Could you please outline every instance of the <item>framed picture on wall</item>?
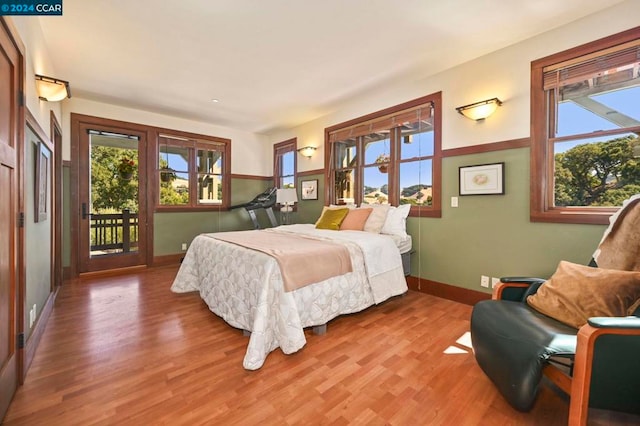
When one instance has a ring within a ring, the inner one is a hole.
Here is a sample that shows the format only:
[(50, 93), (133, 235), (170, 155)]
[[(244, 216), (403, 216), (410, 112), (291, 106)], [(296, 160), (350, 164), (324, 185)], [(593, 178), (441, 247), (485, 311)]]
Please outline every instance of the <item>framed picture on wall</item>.
[(313, 180), (301, 181), (301, 200), (318, 200), (318, 180), (317, 179)]
[(50, 173), (50, 161), (51, 153), (47, 147), (43, 142), (38, 142), (36, 147), (35, 170), (34, 201), (34, 222), (39, 222), (47, 219), (48, 211), (48, 188), (49, 186), (48, 177)]
[(504, 175), (504, 168), (505, 162), (489, 164), (459, 167), (459, 195), (480, 195), (505, 194)]

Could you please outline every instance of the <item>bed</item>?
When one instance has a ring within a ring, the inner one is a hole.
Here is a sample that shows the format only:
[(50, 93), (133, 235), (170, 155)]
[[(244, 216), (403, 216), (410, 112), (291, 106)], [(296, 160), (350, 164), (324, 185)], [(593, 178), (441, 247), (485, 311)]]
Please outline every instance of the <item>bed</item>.
[(263, 235), (288, 235), (331, 242), (346, 248), (351, 262), (351, 272), (309, 284), (291, 291), (286, 291), (278, 261), (270, 255), (216, 238), (228, 233), (201, 234), (195, 238), (187, 252), (171, 288), (172, 292), (181, 293), (197, 291), (212, 312), (224, 319), (231, 326), (250, 332), (249, 341), (243, 362), (244, 369), (253, 370), (260, 369), (268, 354), (279, 347), (287, 355), (302, 349), (306, 342), (303, 328), (324, 325), (337, 316), (356, 312), (408, 291), (401, 259), (399, 245), (407, 253), (407, 238), (393, 238), (387, 235), (361, 231), (338, 231), (317, 229), (311, 224), (296, 224), (249, 232), (271, 233)]

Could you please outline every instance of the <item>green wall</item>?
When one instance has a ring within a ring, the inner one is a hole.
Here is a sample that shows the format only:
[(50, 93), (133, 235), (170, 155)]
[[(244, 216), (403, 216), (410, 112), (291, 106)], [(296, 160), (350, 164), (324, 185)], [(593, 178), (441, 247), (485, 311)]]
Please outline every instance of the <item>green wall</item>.
[[(183, 252), (180, 247), (183, 242), (189, 244), (199, 233), (205, 233), (229, 231), (253, 229), (253, 225), (247, 212), (242, 208), (222, 212), (209, 211), (205, 212), (188, 212), (154, 213), (154, 256), (161, 256)], [(231, 186), (231, 205), (243, 204), (251, 200), (257, 195), (272, 185), (272, 180), (240, 179), (232, 179)], [(270, 223), (264, 211), (258, 211), (257, 216), (261, 227), (270, 227)]]
[[(441, 218), (408, 218), (407, 230), (413, 237), (413, 246), (416, 252), (412, 257), (412, 268), (411, 275), (447, 284), (485, 292), (491, 291), (480, 286), (480, 275), (495, 277), (517, 275), (549, 277), (561, 259), (583, 264), (588, 264), (606, 226), (563, 224), (533, 223), (529, 221), (529, 147), (501, 151), (443, 158), (443, 205)], [(505, 162), (505, 195), (459, 196), (459, 207), (451, 208), (450, 201), (452, 196), (458, 196), (458, 166)]]
[[(154, 256), (174, 254), (182, 252), (181, 245), (185, 241), (188, 245), (199, 233), (232, 231), (253, 229), (253, 225), (247, 212), (240, 208), (225, 212), (154, 213)], [(291, 223), (314, 223), (320, 215), (324, 202), (323, 198), (324, 190), (324, 174), (306, 176), (298, 179), (297, 188), (301, 188), (301, 181), (317, 179), (319, 200), (302, 200), (298, 189), (298, 201), (295, 212), (291, 216)], [(259, 193), (272, 186), (272, 180), (238, 179), (233, 179), (231, 205), (241, 204), (250, 201)], [(269, 221), (264, 211), (257, 211), (257, 216), (261, 227), (266, 228), (271, 226)], [(279, 222), (280, 220), (278, 211), (274, 211), (276, 217)]]
[[(253, 225), (247, 212), (241, 208), (225, 212), (214, 212), (154, 213), (154, 256), (182, 253), (181, 246), (183, 242), (189, 244), (199, 233), (252, 229)], [(249, 201), (273, 184), (271, 180), (244, 179), (232, 179), (231, 188), (231, 205), (241, 204)], [(63, 188), (64, 192), (63, 213), (63, 266), (68, 267), (70, 263), (71, 242), (70, 227), (70, 178), (69, 167), (64, 167), (63, 172)], [(271, 226), (264, 212), (259, 212), (257, 216), (261, 227), (267, 227)]]
[[(297, 179), (298, 197), (298, 202), (296, 205), (297, 210), (292, 217), (292, 223), (315, 223), (320, 215), (324, 204), (324, 193), (325, 189), (324, 174), (319, 174), (315, 175), (310, 175)], [(302, 200), (300, 190), (302, 186), (301, 181), (318, 180), (318, 200)]]
[(62, 246), (63, 251), (62, 256), (62, 263), (63, 267), (68, 267), (71, 262), (71, 195), (70, 172), (70, 167), (63, 166), (62, 172), (63, 174), (63, 191), (62, 214), (62, 219), (63, 223), (62, 228)]
[(51, 212), (51, 192), (51, 178), (49, 174), (47, 190), (47, 209), (48, 215), (46, 219), (35, 222), (35, 208), (34, 204), (35, 190), (35, 162), (39, 137), (26, 125), (25, 143), (25, 254), (26, 287), (24, 313), (24, 324), (25, 340), (31, 336), (31, 330), (29, 322), (29, 313), (35, 303), (36, 313), (39, 316), (51, 291), (52, 246), (51, 229), (52, 225)]
[[(529, 147), (509, 150), (443, 158), (443, 202), (441, 218), (408, 218), (407, 229), (413, 238), (412, 276), (487, 293), (492, 290), (480, 286), (480, 275), (498, 277), (512, 275), (529, 275), (547, 277), (552, 274), (560, 260), (568, 260), (577, 263), (587, 264), (605, 229), (604, 225), (585, 225), (534, 223), (529, 221)], [(224, 212), (154, 213), (154, 256), (182, 253), (181, 245), (184, 241), (189, 244), (199, 233), (252, 229), (250, 218), (243, 208)], [(505, 162), (505, 195), (460, 196), (458, 208), (450, 207), (451, 196), (458, 196), (458, 166)], [(317, 220), (324, 204), (324, 174), (299, 177), (296, 187), (301, 188), (301, 181), (318, 179), (319, 200), (302, 200), (298, 192), (297, 211), (292, 214), (292, 223), (312, 223)], [(231, 205), (240, 204), (249, 201), (273, 183), (269, 180), (233, 179)], [(258, 212), (261, 226), (268, 227), (269, 223), (264, 212)], [(68, 260), (65, 247), (65, 265)]]
[[(587, 225), (534, 223), (529, 221), (530, 173), (529, 147), (500, 151), (443, 158), (442, 187), (443, 201), (441, 218), (408, 218), (407, 230), (413, 239), (413, 249), (411, 275), (459, 287), (490, 293), (492, 289), (480, 287), (480, 275), (495, 277), (521, 275), (547, 277), (552, 274), (561, 259), (583, 264), (588, 263), (605, 229), (605, 225)], [(463, 166), (505, 162), (505, 195), (459, 196), (458, 189), (458, 167)], [(324, 174), (319, 174), (298, 179), (298, 188), (301, 180), (318, 179), (320, 199), (316, 201), (299, 201), (294, 223), (312, 223), (319, 217), (324, 203)], [(455, 208), (450, 207), (452, 195), (458, 197), (459, 207)]]

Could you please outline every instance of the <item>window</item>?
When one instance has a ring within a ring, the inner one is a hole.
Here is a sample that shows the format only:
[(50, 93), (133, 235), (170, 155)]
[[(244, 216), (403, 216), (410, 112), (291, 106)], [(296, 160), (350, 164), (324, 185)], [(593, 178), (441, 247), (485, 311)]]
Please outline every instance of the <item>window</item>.
[(326, 129), (329, 176), (329, 202), (339, 204), (412, 204), (411, 216), (441, 217), (440, 184), (441, 156), (441, 93), (439, 92)]
[(275, 186), (278, 188), (294, 188), (296, 184), (296, 174), (297, 170), (296, 151), (297, 140), (294, 138), (274, 145), (274, 174)]
[(230, 141), (225, 139), (204, 137), (192, 138), (187, 138), (180, 135), (159, 135), (158, 140), (157, 163), (158, 185), (159, 190), (158, 199), (158, 208), (162, 210), (207, 209), (213, 207), (217, 209), (227, 207), (229, 203), (229, 180), (228, 176), (230, 163), (229, 152)]
[(531, 218), (535, 221), (608, 224), (608, 218), (626, 199), (640, 191), (640, 27), (635, 29), (532, 62), (532, 125)]

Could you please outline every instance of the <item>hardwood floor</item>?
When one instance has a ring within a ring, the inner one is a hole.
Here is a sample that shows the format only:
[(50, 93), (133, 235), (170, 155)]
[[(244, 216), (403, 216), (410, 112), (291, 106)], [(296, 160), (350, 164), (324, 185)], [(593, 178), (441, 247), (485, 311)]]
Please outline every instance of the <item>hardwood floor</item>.
[[(327, 335), (318, 336), (306, 331), (307, 345), (296, 354), (285, 355), (277, 348), (259, 371), (244, 371), (242, 363), (248, 338), (209, 311), (196, 293), (177, 295), (168, 290), (178, 268), (165, 267), (119, 276), (84, 279), (64, 284), (24, 385), (18, 390), (5, 419), (5, 425), (40, 425), (243, 424), (287, 424), (496, 425), (565, 425), (569, 408), (566, 400), (545, 385), (532, 412), (518, 413), (504, 401), (476, 364), (467, 339), (471, 307), (413, 291), (360, 313), (337, 318), (329, 323)], [(595, 413), (596, 424), (633, 424), (633, 418), (616, 419), (607, 413)]]

